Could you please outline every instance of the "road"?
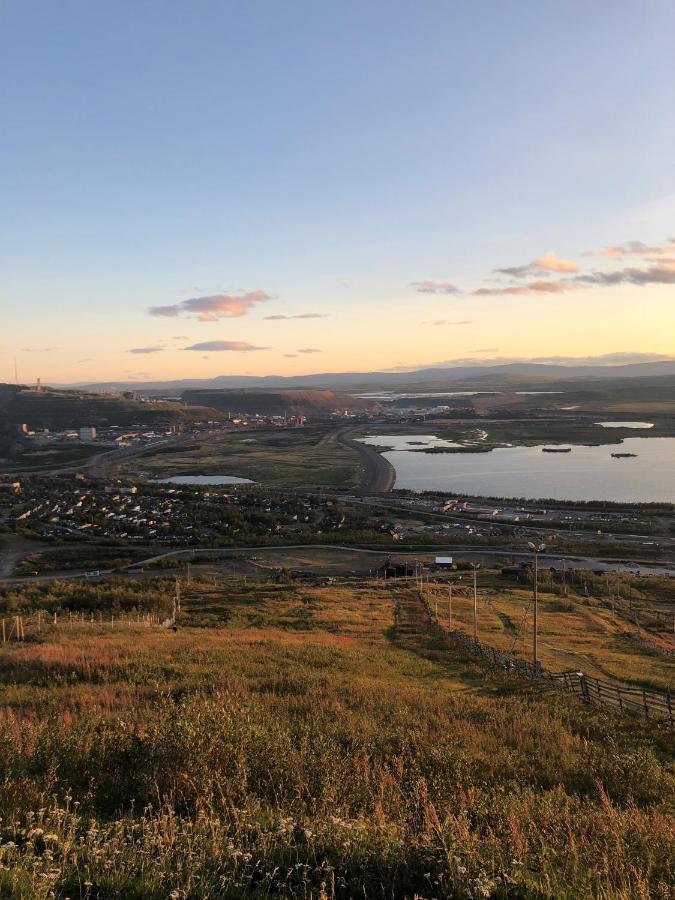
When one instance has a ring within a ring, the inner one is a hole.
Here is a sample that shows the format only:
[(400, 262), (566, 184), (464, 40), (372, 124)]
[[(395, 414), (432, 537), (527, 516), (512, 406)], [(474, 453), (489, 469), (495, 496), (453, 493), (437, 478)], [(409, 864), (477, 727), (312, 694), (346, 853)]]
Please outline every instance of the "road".
[(355, 451), (359, 454), (365, 470), (365, 479), (363, 493), (386, 493), (393, 489), (396, 478), (395, 469), (384, 456), (362, 442), (354, 440), (350, 436), (354, 429), (346, 428), (337, 432), (336, 436), (338, 443)]
[[(48, 582), (58, 580), (94, 580), (105, 577), (138, 577), (138, 570), (166, 559), (187, 556), (192, 559), (202, 554), (236, 559), (251, 553), (262, 554), (282, 554), (295, 551), (338, 551), (369, 556), (421, 559), (432, 556), (441, 551), (445, 555), (454, 555), (460, 560), (473, 560), (483, 564), (522, 561), (531, 561), (531, 553), (520, 550), (503, 549), (493, 550), (480, 547), (468, 548), (464, 546), (455, 548), (448, 544), (437, 547), (422, 546), (399, 551), (394, 548), (359, 547), (337, 544), (299, 544), (274, 547), (264, 545), (228, 548), (193, 548), (167, 551), (116, 569), (100, 570), (99, 576), (87, 576), (86, 572), (63, 572), (34, 576), (5, 578), (0, 583), (6, 586)], [(657, 566), (650, 560), (611, 561), (589, 556), (565, 556), (554, 554), (540, 554), (540, 567), (553, 566), (559, 569), (564, 558), (568, 571), (602, 569), (606, 571), (639, 571), (644, 574), (654, 574), (675, 576), (675, 568), (671, 565)], [(171, 570), (160, 569), (156, 571), (143, 572), (141, 577), (165, 578), (173, 574)]]

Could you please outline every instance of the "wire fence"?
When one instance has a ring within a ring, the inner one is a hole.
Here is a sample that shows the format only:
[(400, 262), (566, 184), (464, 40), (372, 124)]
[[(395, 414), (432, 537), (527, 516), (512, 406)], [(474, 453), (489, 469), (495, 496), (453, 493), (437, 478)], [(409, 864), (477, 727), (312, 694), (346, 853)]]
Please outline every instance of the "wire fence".
[(472, 654), (480, 657), (496, 667), (523, 677), (547, 682), (558, 690), (573, 693), (585, 702), (617, 707), (624, 712), (639, 715), (646, 719), (673, 727), (675, 722), (671, 692), (661, 692), (646, 688), (630, 687), (614, 682), (608, 682), (575, 670), (552, 672), (539, 664), (535, 666), (532, 662), (514, 657), (480, 641), (457, 629), (449, 629), (437, 621), (424, 594), (419, 592), (431, 625), (438, 633)]
[(81, 630), (85, 628), (110, 629), (118, 630), (163, 625), (170, 621), (167, 616), (151, 612), (105, 612), (61, 611), (52, 613), (38, 612), (28, 616), (19, 614), (0, 618), (0, 646), (31, 640), (55, 630)]

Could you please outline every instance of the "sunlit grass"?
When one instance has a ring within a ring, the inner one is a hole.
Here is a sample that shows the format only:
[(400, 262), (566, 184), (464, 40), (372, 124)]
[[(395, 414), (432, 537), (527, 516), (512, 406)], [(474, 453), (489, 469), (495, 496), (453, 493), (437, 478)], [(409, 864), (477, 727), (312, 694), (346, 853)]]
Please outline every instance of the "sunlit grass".
[[(544, 688), (492, 673), (432, 637), (412, 588), (368, 583), (322, 587), (274, 584), (248, 585), (229, 579), (221, 583), (198, 583), (185, 590), (179, 630), (132, 625), (67, 624), (45, 627), (38, 640), (4, 649), (0, 671), (0, 845), (0, 897), (355, 897), (667, 897), (672, 881), (674, 774), (667, 733), (646, 730), (635, 720), (591, 708)], [(489, 615), (481, 608), (481, 627), (488, 627)]]

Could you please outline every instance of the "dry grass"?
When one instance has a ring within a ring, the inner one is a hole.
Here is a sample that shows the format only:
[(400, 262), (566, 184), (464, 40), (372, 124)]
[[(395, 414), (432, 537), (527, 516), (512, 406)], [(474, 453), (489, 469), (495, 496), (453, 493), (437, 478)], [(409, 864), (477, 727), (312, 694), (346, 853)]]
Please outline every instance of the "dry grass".
[(450, 653), (425, 629), (423, 612), (410, 589), (370, 584), (327, 587), (248, 585), (230, 581), (192, 586), (184, 601), (185, 625), (177, 631), (133, 626), (114, 630), (88, 625), (45, 629), (39, 641), (4, 651), (0, 671), (2, 726), (0, 733), (0, 897), (74, 898), (397, 897), (540, 897), (666, 898), (672, 885), (674, 772), (667, 736), (607, 712), (593, 710), (541, 688), (487, 672), (472, 661)]
[[(566, 598), (541, 590), (539, 597), (538, 631), (539, 637), (539, 658), (544, 666), (554, 671), (581, 669), (588, 675), (622, 682), (629, 685), (652, 687), (661, 690), (675, 690), (675, 657), (654, 653), (637, 639), (641, 636), (665, 647), (674, 647), (672, 637), (665, 634), (652, 634), (638, 628), (619, 612), (614, 612), (594, 599), (572, 593)], [(478, 618), (479, 636), (484, 642), (512, 655), (530, 660), (532, 653), (532, 592), (528, 589), (496, 587), (479, 591)], [(473, 620), (473, 599), (471, 589), (454, 591), (453, 618), (455, 625), (472, 634)], [(431, 587), (428, 600), (434, 609), (437, 601), (442, 622), (447, 625), (449, 606), (447, 587)]]

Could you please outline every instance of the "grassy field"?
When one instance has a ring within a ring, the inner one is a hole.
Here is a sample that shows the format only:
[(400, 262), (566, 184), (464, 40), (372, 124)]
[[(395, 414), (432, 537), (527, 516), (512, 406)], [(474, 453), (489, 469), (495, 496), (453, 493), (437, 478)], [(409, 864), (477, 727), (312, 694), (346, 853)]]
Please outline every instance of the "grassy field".
[(48, 445), (25, 450), (22, 454), (12, 458), (6, 458), (0, 457), (0, 472), (10, 474), (14, 472), (34, 471), (38, 472), (42, 469), (48, 469), (60, 466), (75, 466), (88, 461), (93, 456), (102, 452), (102, 447), (94, 445), (73, 444), (62, 444)]
[(358, 454), (337, 442), (335, 438), (336, 429), (328, 427), (310, 428), (218, 434), (201, 439), (196, 445), (168, 453), (166, 448), (156, 454), (145, 454), (141, 459), (124, 464), (121, 470), (134, 473), (140, 470), (153, 476), (191, 474), (213, 474), (234, 475), (278, 487), (359, 487), (361, 479)]
[[(410, 587), (368, 582), (316, 586), (223, 580), (198, 582), (185, 590), (179, 630), (138, 625), (135, 610), (165, 613), (171, 606), (172, 582), (63, 585), (52, 597), (44, 587), (2, 596), (4, 614), (19, 608), (61, 609), (56, 625), (28, 626), (26, 643), (6, 645), (0, 657), (0, 898), (106, 898), (369, 897), (668, 898), (673, 878), (675, 773), (670, 736), (629, 718), (585, 706), (542, 687), (492, 673), (431, 637), (421, 606)], [(88, 621), (91, 613), (116, 611), (116, 625)], [(69, 621), (63, 607), (85, 611), (85, 622)]]
[[(611, 608), (603, 601), (570, 591), (568, 597), (542, 590), (539, 596), (538, 619), (538, 657), (543, 666), (551, 671), (581, 670), (588, 675), (633, 686), (675, 691), (675, 657), (657, 651), (675, 650), (672, 629), (647, 630), (636, 626), (628, 614), (625, 602)], [(532, 592), (530, 588), (483, 587), (479, 593), (477, 620), (480, 640), (506, 653), (529, 660), (532, 656)], [(468, 585), (453, 590), (452, 624), (470, 634), (473, 626), (473, 591)], [(450, 612), (449, 590), (444, 586), (430, 585), (427, 591), (428, 602), (442, 624), (448, 625)]]

